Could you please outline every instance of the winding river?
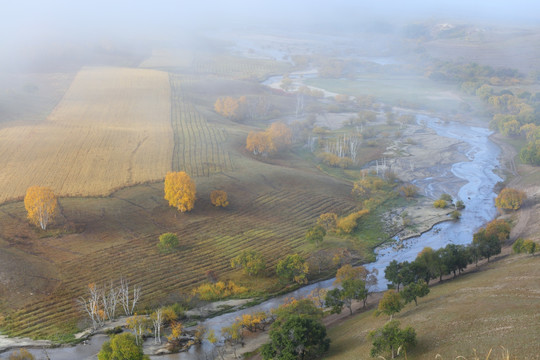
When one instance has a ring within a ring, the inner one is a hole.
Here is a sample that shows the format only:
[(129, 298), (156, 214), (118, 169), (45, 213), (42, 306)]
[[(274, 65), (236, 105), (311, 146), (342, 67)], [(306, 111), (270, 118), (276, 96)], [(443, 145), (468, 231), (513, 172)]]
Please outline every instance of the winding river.
[[(495, 195), (493, 191), (495, 184), (502, 180), (494, 172), (499, 166), (500, 149), (489, 139), (490, 131), (484, 128), (466, 126), (460, 123), (444, 122), (436, 118), (418, 114), (417, 119), (424, 123), (442, 137), (458, 139), (468, 145), (463, 147), (468, 161), (455, 163), (451, 168), (452, 174), (466, 182), (454, 196), (464, 201), (466, 207), (462, 212), (462, 219), (456, 222), (445, 222), (437, 225), (431, 230), (420, 236), (403, 241), (403, 245), (400, 249), (390, 246), (377, 249), (377, 260), (373, 263), (365, 265), (369, 270), (378, 269), (378, 285), (373, 290), (385, 290), (384, 268), (394, 259), (401, 261), (412, 261), (421, 250), (427, 246), (437, 249), (445, 246), (450, 243), (459, 244), (467, 244), (471, 242), (472, 234), (480, 227), (495, 217), (496, 211), (494, 204)], [(318, 287), (331, 289), (334, 278), (307, 286), (280, 297), (274, 298), (252, 307), (206, 320), (203, 324), (218, 334), (221, 328), (229, 325), (240, 315), (257, 311), (268, 311), (279, 306), (287, 298), (305, 296)], [(87, 344), (46, 350), (51, 360), (96, 359), (96, 354), (107, 337), (103, 335), (96, 335)], [(188, 353), (160, 356), (151, 356), (152, 359), (173, 360), (188, 360), (197, 359), (206, 352), (211, 350), (211, 344), (204, 344), (199, 347), (192, 347)], [(429, 186), (436, 182), (436, 179), (420, 179), (423, 186)], [(43, 351), (31, 350), (38, 359), (43, 357)], [(0, 354), (0, 359), (6, 359), (10, 353)]]

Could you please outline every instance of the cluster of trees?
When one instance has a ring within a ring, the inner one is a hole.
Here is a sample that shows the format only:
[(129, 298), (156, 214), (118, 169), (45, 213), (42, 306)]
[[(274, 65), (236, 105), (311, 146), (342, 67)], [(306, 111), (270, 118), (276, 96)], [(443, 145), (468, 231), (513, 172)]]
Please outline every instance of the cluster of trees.
[(268, 97), (260, 95), (261, 96), (242, 96), (238, 98), (234, 98), (229, 96), (218, 98), (214, 104), (214, 110), (219, 114), (225, 117), (236, 121), (250, 119), (248, 120), (262, 119), (266, 118), (275, 111), (272, 107)]
[(122, 278), (116, 287), (112, 281), (108, 284), (100, 286), (94, 283), (89, 284), (87, 288), (88, 292), (87, 297), (81, 297), (78, 301), (80, 305), (91, 321), (93, 329), (100, 327), (107, 321), (111, 321), (116, 319), (116, 312), (119, 305), (123, 310), (125, 315), (129, 316), (133, 314), (137, 303), (141, 294), (141, 286), (132, 286), (130, 292), (130, 285), (128, 280)]
[(469, 264), (476, 263), (483, 258), (489, 259), (492, 256), (500, 253), (501, 249), (501, 242), (505, 241), (509, 236), (510, 230), (510, 226), (505, 220), (494, 220), (474, 234), (472, 244), (468, 245), (461, 245), (449, 244), (445, 247), (437, 250), (427, 247), (422, 250), (414, 261), (410, 262), (406, 261), (400, 263), (395, 260), (390, 263), (385, 270), (385, 278), (390, 282), (392, 287), (399, 291), (401, 285), (405, 286), (422, 280), (427, 284), (432, 279), (439, 278), (441, 281), (443, 276), (451, 273), (455, 276), (463, 271)]
[(514, 243), (512, 247), (514, 253), (527, 253), (533, 255), (537, 251), (539, 247), (537, 243), (536, 244), (533, 240), (518, 238)]
[[(187, 173), (183, 171), (178, 172), (168, 172), (165, 177), (164, 186), (165, 200), (169, 201), (169, 206), (177, 208), (181, 212), (191, 211), (193, 209), (196, 199), (196, 187), (195, 183)], [(228, 195), (224, 190), (213, 190), (210, 195), (211, 204), (217, 207), (225, 207), (229, 206)]]
[(277, 151), (282, 151), (290, 147), (292, 143), (292, 133), (290, 128), (282, 122), (276, 122), (271, 124), (271, 125), (267, 130), (258, 132), (252, 131), (248, 134), (246, 141), (246, 149), (256, 155), (261, 155), (266, 156)]
[(341, 313), (343, 306), (347, 307), (352, 315), (352, 309), (353, 301), (362, 301), (364, 308), (366, 307), (368, 295), (370, 294), (369, 288), (377, 283), (376, 274), (368, 271), (363, 266), (353, 267), (349, 264), (343, 266), (337, 271), (335, 285), (338, 285), (338, 287), (327, 292), (325, 298), (325, 305), (331, 308), (331, 313)]

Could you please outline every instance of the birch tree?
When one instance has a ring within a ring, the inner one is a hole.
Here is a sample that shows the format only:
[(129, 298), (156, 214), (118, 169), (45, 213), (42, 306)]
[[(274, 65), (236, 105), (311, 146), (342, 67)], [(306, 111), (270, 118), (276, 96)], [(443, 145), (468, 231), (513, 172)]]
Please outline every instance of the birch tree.
[(120, 286), (119, 291), (120, 293), (119, 298), (122, 305), (124, 311), (127, 316), (133, 315), (134, 310), (137, 303), (140, 297), (141, 290), (141, 286), (134, 286), (132, 290), (132, 296), (130, 296), (129, 287), (129, 281), (123, 278), (120, 281)]

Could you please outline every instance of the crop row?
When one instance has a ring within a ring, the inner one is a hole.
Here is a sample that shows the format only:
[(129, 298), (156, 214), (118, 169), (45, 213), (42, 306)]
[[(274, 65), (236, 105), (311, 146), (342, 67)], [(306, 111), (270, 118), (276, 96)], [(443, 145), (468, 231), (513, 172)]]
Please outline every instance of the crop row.
[(180, 240), (180, 251), (168, 254), (160, 254), (155, 247), (158, 233), (121, 243), (85, 256), (84, 262), (76, 259), (62, 263), (63, 282), (59, 289), (44, 301), (30, 304), (17, 313), (12, 323), (12, 332), (18, 335), (33, 335), (39, 328), (41, 333), (47, 329), (56, 330), (60, 323), (83, 315), (74, 300), (84, 295), (87, 284), (94, 282), (100, 284), (124, 277), (143, 288), (142, 304), (150, 305), (174, 292), (185, 292), (206, 279), (205, 271), (212, 270), (221, 278), (227, 278), (231, 272), (230, 259), (244, 249), (260, 251), (271, 265), (303, 244), (305, 231), (321, 213), (331, 211), (341, 212), (351, 210), (350, 203), (324, 195), (307, 192), (277, 191), (261, 195), (232, 214), (225, 212), (212, 218), (211, 222), (207, 219), (199, 219), (175, 230)]
[(209, 124), (207, 120), (200, 114), (195, 107), (184, 95), (181, 88), (181, 80), (176, 76), (170, 75), (172, 103), (171, 106), (171, 120), (174, 136), (174, 147), (172, 163), (172, 171), (185, 171), (192, 176), (208, 176), (213, 173), (223, 172), (233, 168), (229, 153), (224, 150), (224, 144), (226, 140), (226, 131)]

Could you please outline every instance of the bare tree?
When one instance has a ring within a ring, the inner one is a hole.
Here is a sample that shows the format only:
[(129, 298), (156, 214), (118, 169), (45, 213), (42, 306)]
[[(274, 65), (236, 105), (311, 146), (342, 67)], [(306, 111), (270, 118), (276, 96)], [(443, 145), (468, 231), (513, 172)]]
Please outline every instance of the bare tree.
[(92, 322), (92, 327), (95, 331), (99, 327), (103, 325), (104, 320), (104, 316), (101, 316), (100, 311), (100, 301), (102, 290), (94, 283), (88, 285), (89, 297), (87, 298), (82, 297), (78, 300), (80, 304), (88, 315)]
[(162, 311), (162, 309), (158, 309), (153, 313), (151, 317), (153, 325), (154, 333), (154, 343), (157, 344), (161, 344), (161, 328), (163, 324)]
[(111, 280), (108, 287), (106, 286), (100, 291), (101, 303), (104, 312), (108, 320), (115, 320), (115, 314), (120, 294), (120, 288), (115, 287), (112, 280)]
[(139, 286), (133, 286), (132, 296), (130, 300), (129, 283), (127, 279), (121, 278), (120, 280), (119, 297), (123, 308), (126, 315), (129, 316), (133, 314), (135, 306), (138, 301), (140, 297), (141, 287)]

